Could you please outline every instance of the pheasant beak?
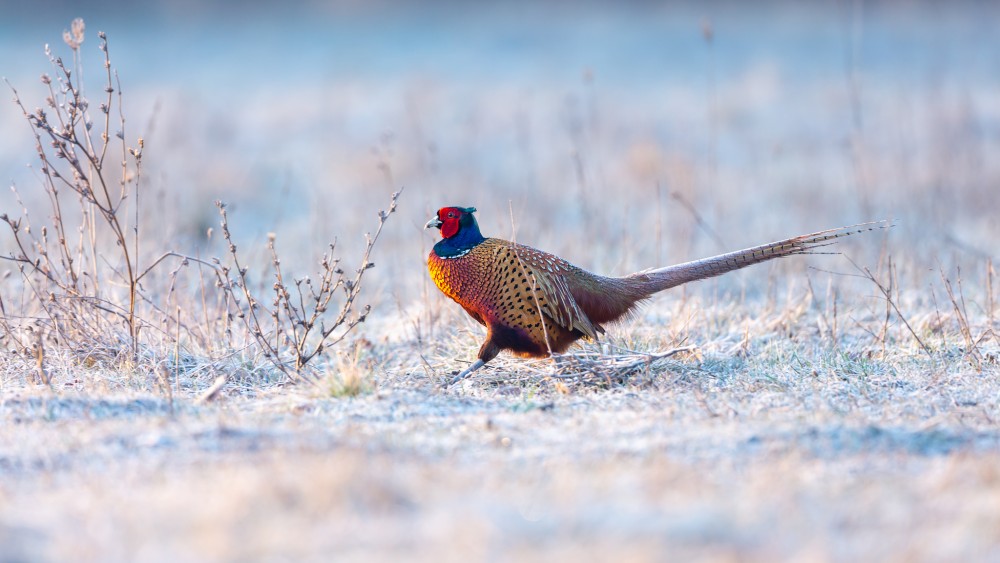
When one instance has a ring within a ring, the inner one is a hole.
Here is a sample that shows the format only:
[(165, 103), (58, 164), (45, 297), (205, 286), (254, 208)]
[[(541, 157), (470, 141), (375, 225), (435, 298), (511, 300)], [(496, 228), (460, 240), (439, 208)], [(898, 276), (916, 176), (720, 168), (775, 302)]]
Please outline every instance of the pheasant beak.
[(426, 223), (424, 229), (432, 228), (441, 228), (442, 222), (435, 216)]

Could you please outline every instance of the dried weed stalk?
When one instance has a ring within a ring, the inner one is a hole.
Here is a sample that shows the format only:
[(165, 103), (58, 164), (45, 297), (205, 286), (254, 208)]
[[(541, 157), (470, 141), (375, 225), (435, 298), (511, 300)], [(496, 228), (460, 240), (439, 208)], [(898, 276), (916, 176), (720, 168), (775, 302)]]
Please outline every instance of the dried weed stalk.
[[(20, 213), (0, 215), (12, 236), (8, 251), (1, 258), (15, 265), (15, 278), (7, 280), (0, 301), (0, 335), (16, 352), (34, 361), (35, 380), (50, 385), (49, 352), (67, 348), (81, 364), (89, 366), (105, 359), (133, 374), (141, 362), (149, 363), (144, 370), (172, 401), (181, 388), (179, 377), (182, 365), (218, 365), (246, 351), (256, 355), (257, 349), (286, 375), (297, 374), (322, 351), (342, 341), (368, 315), (369, 307), (356, 310), (365, 272), (373, 266), (369, 256), (389, 214), (395, 211), (398, 194), (393, 194), (389, 212), (380, 212), (378, 230), (368, 240), (359, 269), (347, 275), (331, 253), (323, 257), (319, 279), (285, 280), (273, 237), (269, 245), (275, 279), (271, 297), (258, 297), (248, 284), (248, 269), (241, 263), (229, 230), (224, 204), (219, 206), (232, 266), (167, 250), (142, 235), (139, 200), (144, 141), (140, 136), (133, 147), (127, 145), (120, 81), (111, 64), (106, 34), (99, 33), (104, 70), (100, 103), (93, 108), (82, 84), (81, 47), (86, 26), (77, 19), (63, 36), (73, 55), (68, 65), (47, 46), (45, 51), (54, 71), (41, 79), (48, 91), (44, 106), (30, 112), (14, 87), (8, 84), (32, 134), (39, 163), (38, 176), (44, 196), (41, 212), (14, 187)], [(207, 269), (214, 273), (219, 291), (214, 291)], [(209, 391), (216, 394), (222, 385), (218, 379)], [(201, 311), (192, 311), (191, 303), (201, 304)], [(240, 334), (240, 323), (249, 334)]]
[(896, 270), (891, 258), (889, 256), (888, 267), (889, 281), (884, 284), (878, 280), (869, 268), (860, 266), (852, 260), (848, 259), (864, 278), (872, 282), (879, 290), (886, 301), (886, 312), (882, 329), (876, 338), (882, 343), (883, 355), (885, 354), (885, 341), (888, 331), (888, 324), (890, 320), (892, 311), (894, 311), (924, 352), (929, 356), (932, 356), (932, 351), (917, 334), (899, 308), (894, 297), (894, 288), (898, 285), (896, 279)]
[(370, 310), (369, 304), (356, 311), (365, 273), (375, 266), (370, 259), (372, 251), (389, 216), (395, 212), (400, 191), (392, 194), (388, 211), (379, 210), (377, 228), (374, 235), (366, 234), (366, 245), (358, 267), (350, 274), (341, 267), (341, 259), (333, 257), (337, 242), (329, 243), (329, 252), (321, 256), (319, 279), (314, 282), (310, 276), (287, 281), (276, 246), (276, 236), (271, 235), (268, 242), (274, 279), (271, 296), (259, 295), (253, 288), (247, 268), (240, 257), (230, 231), (226, 206), (222, 201), (216, 202), (221, 218), (221, 228), (228, 247), (228, 264), (216, 258), (217, 285), (225, 294), (230, 314), (240, 319), (268, 361), (289, 378), (297, 378), (316, 383), (316, 374), (305, 371), (306, 365), (327, 349), (339, 343), (358, 325), (364, 322)]
[[(961, 269), (958, 270), (956, 281), (958, 288), (958, 297), (954, 292), (951, 280), (945, 276), (943, 268), (940, 268), (940, 275), (953, 307), (962, 337), (965, 343), (965, 357), (976, 370), (981, 372), (985, 357), (979, 347), (984, 343), (995, 337), (992, 326), (987, 327), (978, 337), (974, 336), (968, 317), (961, 277)], [(992, 288), (988, 286), (992, 284), (991, 278), (988, 282), (987, 292), (991, 299)]]
[(91, 342), (99, 337), (114, 348), (121, 348), (120, 327), (125, 327), (128, 348), (134, 360), (143, 323), (138, 317), (140, 236), (138, 208), (143, 142), (139, 137), (134, 148), (127, 146), (120, 84), (116, 71), (112, 70), (106, 34), (98, 32), (105, 71), (103, 95), (95, 113), (83, 89), (80, 47), (84, 40), (84, 22), (78, 18), (63, 35), (74, 56), (69, 66), (46, 45), (45, 51), (54, 72), (40, 77), (48, 92), (44, 107), (29, 111), (10, 82), (6, 82), (32, 133), (39, 162), (38, 175), (49, 204), (47, 220), (34, 223), (15, 186), (11, 186), (21, 208), (20, 216), (0, 215), (13, 237), (13, 251), (1, 258), (16, 264), (31, 306), (17, 312), (3, 308), (5, 328), (23, 352), (37, 346), (16, 325), (41, 319), (54, 338), (63, 342)]

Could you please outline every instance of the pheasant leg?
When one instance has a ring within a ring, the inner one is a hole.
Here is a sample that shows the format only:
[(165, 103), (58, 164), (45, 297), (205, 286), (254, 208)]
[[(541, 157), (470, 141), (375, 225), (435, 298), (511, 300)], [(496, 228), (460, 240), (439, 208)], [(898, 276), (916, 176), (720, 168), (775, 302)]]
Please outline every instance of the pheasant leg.
[(445, 388), (449, 387), (462, 380), (469, 376), (472, 373), (482, 367), (485, 363), (482, 359), (477, 359), (471, 366), (460, 373), (448, 382), (445, 386)]

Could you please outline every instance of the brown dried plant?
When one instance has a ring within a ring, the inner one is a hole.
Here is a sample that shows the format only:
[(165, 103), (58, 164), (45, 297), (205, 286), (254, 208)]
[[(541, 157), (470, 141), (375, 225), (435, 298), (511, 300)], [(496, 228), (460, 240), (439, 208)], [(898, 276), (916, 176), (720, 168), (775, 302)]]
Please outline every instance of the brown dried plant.
[[(955, 318), (958, 324), (959, 330), (965, 344), (964, 351), (964, 356), (977, 372), (983, 372), (983, 363), (989, 363), (989, 360), (982, 350), (983, 344), (996, 337), (991, 323), (977, 336), (973, 334), (973, 326), (970, 322), (966, 304), (960, 268), (956, 272), (957, 277), (956, 281), (958, 289), (957, 298), (950, 278), (946, 276), (943, 267), (939, 267), (940, 276), (953, 308)], [(988, 301), (992, 300), (992, 282), (990, 269), (992, 265), (988, 263), (987, 297)], [(987, 313), (991, 313), (988, 308)]]
[[(113, 332), (123, 324), (127, 332), (127, 346), (133, 358), (137, 355), (142, 321), (138, 318), (140, 233), (138, 218), (143, 141), (139, 136), (134, 147), (127, 146), (120, 82), (111, 65), (106, 34), (99, 33), (105, 76), (102, 100), (95, 113), (83, 89), (80, 47), (84, 39), (84, 21), (76, 19), (63, 38), (74, 54), (70, 67), (46, 45), (45, 50), (54, 74), (42, 74), (41, 81), (48, 91), (44, 107), (29, 111), (13, 86), (7, 83), (33, 135), (39, 165), (38, 175), (50, 207), (48, 222), (35, 225), (15, 186), (11, 186), (22, 209), (19, 217), (0, 215), (12, 234), (14, 251), (2, 257), (16, 265), (28, 294), (41, 311), (41, 317), (30, 320), (44, 324), (58, 340), (73, 341)], [(18, 331), (11, 326), (13, 312), (4, 310), (7, 333), (17, 339)], [(18, 341), (22, 350), (31, 347), (27, 341)]]
[[(275, 280), (270, 298), (259, 297), (247, 279), (254, 276), (240, 260), (228, 226), (225, 205), (218, 203), (230, 259), (209, 261), (164, 248), (162, 241), (150, 239), (140, 224), (140, 187), (144, 142), (140, 136), (132, 147), (127, 144), (120, 82), (111, 65), (106, 34), (98, 33), (105, 71), (102, 100), (95, 112), (82, 87), (81, 47), (85, 27), (82, 20), (75, 20), (63, 38), (74, 55), (69, 66), (47, 46), (45, 51), (55, 72), (40, 79), (48, 91), (44, 107), (30, 112), (12, 84), (13, 101), (23, 114), (34, 139), (43, 198), (40, 213), (35, 199), (24, 197), (12, 186), (20, 214), (0, 214), (13, 239), (1, 258), (15, 265), (19, 278), (6, 280), (0, 299), (0, 339), (9, 339), (15, 351), (36, 363), (37, 379), (49, 385), (48, 352), (65, 349), (88, 366), (96, 356), (155, 375), (171, 399), (177, 388), (181, 363), (212, 366), (204, 372), (218, 374), (217, 367), (245, 353), (268, 360), (287, 376), (301, 375), (306, 365), (342, 340), (367, 317), (370, 307), (357, 308), (363, 277), (372, 266), (371, 253), (389, 215), (395, 211), (398, 193), (393, 194), (388, 212), (380, 210), (378, 228), (368, 241), (359, 266), (352, 275), (343, 271), (330, 243), (316, 284), (308, 277), (286, 282), (273, 235), (269, 243)], [(192, 312), (191, 303), (199, 303), (201, 310)]]
[(247, 268), (241, 260), (230, 230), (226, 204), (220, 201), (216, 202), (221, 218), (221, 229), (228, 246), (228, 263), (215, 259), (218, 286), (226, 295), (225, 301), (230, 314), (240, 319), (261, 350), (265, 358), (290, 379), (301, 379), (315, 383), (317, 375), (305, 369), (308, 364), (327, 349), (343, 341), (351, 331), (365, 320), (370, 311), (369, 304), (356, 311), (356, 304), (366, 272), (375, 266), (371, 259), (371, 253), (389, 216), (395, 212), (400, 191), (392, 193), (388, 210), (378, 212), (378, 225), (373, 235), (366, 232), (366, 244), (358, 267), (350, 274), (341, 267), (341, 259), (334, 257), (336, 241), (329, 243), (329, 252), (324, 254), (319, 261), (320, 269), (317, 283), (307, 276), (287, 281), (276, 246), (276, 235), (270, 234), (268, 245), (274, 279), (269, 296), (254, 290)]

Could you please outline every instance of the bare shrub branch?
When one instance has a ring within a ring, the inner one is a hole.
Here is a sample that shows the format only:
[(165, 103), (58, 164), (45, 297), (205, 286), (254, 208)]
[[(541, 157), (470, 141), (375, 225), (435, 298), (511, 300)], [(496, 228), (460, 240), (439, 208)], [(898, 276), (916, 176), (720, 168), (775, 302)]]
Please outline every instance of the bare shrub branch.
[[(50, 91), (47, 100), (48, 112), (40, 108), (30, 113), (14, 88), (8, 84), (35, 140), (43, 187), (51, 206), (51, 236), (47, 225), (42, 227), (38, 237), (30, 228), (21, 229), (22, 222), (29, 225), (26, 209), (21, 219), (13, 219), (5, 214), (2, 218), (14, 236), (17, 252), (4, 257), (17, 263), (24, 278), (39, 276), (44, 287), (34, 286), (52, 302), (60, 301), (65, 320), (73, 321), (81, 312), (74, 304), (122, 318), (127, 327), (133, 358), (138, 352), (139, 322), (136, 317), (138, 237), (131, 247), (127, 244), (128, 229), (137, 229), (122, 212), (122, 204), (138, 192), (142, 140), (139, 150), (128, 149), (124, 137), (124, 116), (118, 99), (121, 130), (116, 134), (123, 152), (121, 190), (115, 195), (109, 188), (109, 172), (104, 165), (104, 155), (112, 141), (108, 134), (112, 86), (106, 36), (102, 32), (100, 46), (108, 72), (107, 101), (99, 108), (105, 115), (105, 130), (96, 146), (91, 137), (93, 123), (82, 85), (73, 75), (80, 76), (79, 50), (84, 36), (84, 23), (78, 18), (64, 37), (73, 52), (74, 66), (72, 70), (47, 47), (46, 53), (54, 70), (54, 78), (43, 74), (42, 81)], [(101, 279), (106, 275), (126, 287), (127, 306), (123, 312), (113, 304), (117, 297), (112, 290), (102, 291)], [(79, 209), (71, 212), (64, 204), (61, 192), (66, 189), (76, 196)], [(98, 252), (99, 239), (109, 233), (115, 243), (110, 252)], [(74, 217), (78, 222), (79, 243), (72, 246), (69, 223)], [(46, 306), (47, 315), (55, 322), (55, 308)], [(124, 155), (132, 153), (132, 167)], [(83, 251), (86, 245), (92, 250), (89, 256)]]
[(366, 244), (358, 266), (353, 273), (346, 272), (341, 265), (341, 259), (334, 257), (336, 242), (329, 243), (329, 250), (319, 261), (320, 269), (316, 283), (309, 277), (290, 280), (285, 278), (276, 244), (276, 235), (270, 234), (268, 243), (274, 280), (271, 297), (256, 294), (249, 279), (249, 271), (241, 259), (230, 229), (226, 203), (216, 201), (221, 219), (221, 227), (229, 255), (229, 266), (218, 259), (214, 260), (218, 286), (225, 294), (230, 313), (238, 318), (269, 361), (286, 376), (314, 382), (314, 377), (304, 371), (307, 365), (327, 349), (337, 345), (357, 326), (365, 321), (370, 311), (369, 304), (356, 311), (356, 302), (361, 292), (365, 273), (372, 268), (371, 254), (389, 216), (395, 212), (401, 190), (392, 194), (388, 210), (378, 212), (378, 225), (373, 235), (366, 233)]

